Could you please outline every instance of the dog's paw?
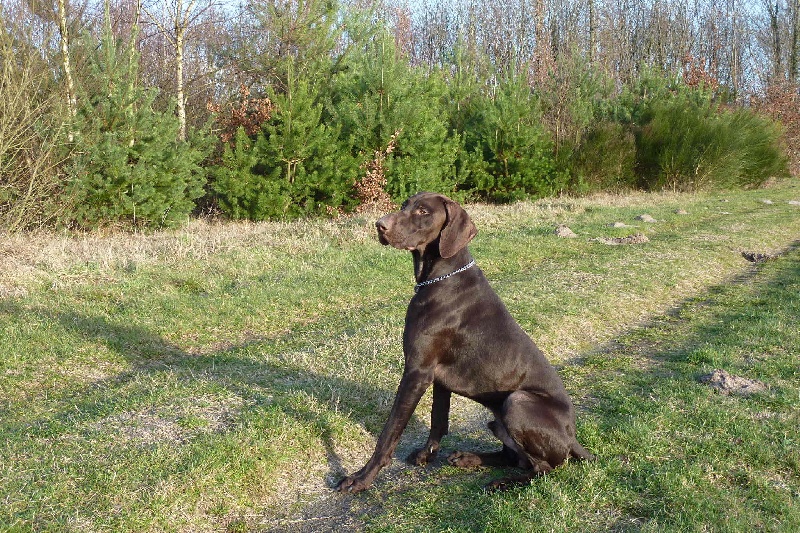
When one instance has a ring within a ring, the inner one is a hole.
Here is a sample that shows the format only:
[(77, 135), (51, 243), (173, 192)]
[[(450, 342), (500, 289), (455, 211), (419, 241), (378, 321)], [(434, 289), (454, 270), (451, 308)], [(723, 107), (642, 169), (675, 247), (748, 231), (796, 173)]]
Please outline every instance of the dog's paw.
[(336, 486), (334, 490), (341, 493), (356, 493), (361, 492), (368, 488), (371, 483), (358, 476), (348, 476), (341, 480)]
[(448, 456), (448, 463), (456, 467), (469, 468), (473, 468), (482, 465), (482, 459), (476, 454), (468, 452), (458, 451)]
[(496, 492), (503, 492), (508, 490), (518, 485), (515, 483), (511, 483), (504, 479), (498, 479), (490, 482), (484, 486), (484, 490), (491, 493)]
[(510, 488), (510, 484), (505, 481), (507, 480), (501, 479), (497, 479), (499, 480), (494, 480), (490, 482), (484, 486), (484, 490), (488, 492), (502, 492), (507, 490)]
[(412, 452), (407, 458), (407, 463), (418, 466), (424, 466), (428, 464), (432, 459), (436, 457), (438, 451), (437, 449), (421, 448)]

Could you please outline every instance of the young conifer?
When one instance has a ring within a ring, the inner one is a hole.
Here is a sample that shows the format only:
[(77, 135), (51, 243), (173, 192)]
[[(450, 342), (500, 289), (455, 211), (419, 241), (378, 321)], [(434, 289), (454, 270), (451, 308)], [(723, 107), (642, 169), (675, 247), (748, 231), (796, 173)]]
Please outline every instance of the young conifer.
[(184, 220), (194, 208), (194, 201), (203, 194), (204, 172), (200, 165), (205, 156), (204, 142), (200, 137), (194, 143), (178, 142), (178, 120), (172, 113), (157, 111), (153, 104), (157, 94), (156, 89), (144, 89), (137, 81), (138, 56), (125, 43), (115, 42), (110, 27), (109, 17), (106, 13), (106, 21), (99, 46), (86, 46), (93, 51), (89, 56), (87, 74), (80, 88), (71, 157), (66, 168), (68, 179), (67, 190), (76, 208), (65, 216), (65, 222), (82, 227), (92, 227), (110, 224), (139, 227), (173, 226)]

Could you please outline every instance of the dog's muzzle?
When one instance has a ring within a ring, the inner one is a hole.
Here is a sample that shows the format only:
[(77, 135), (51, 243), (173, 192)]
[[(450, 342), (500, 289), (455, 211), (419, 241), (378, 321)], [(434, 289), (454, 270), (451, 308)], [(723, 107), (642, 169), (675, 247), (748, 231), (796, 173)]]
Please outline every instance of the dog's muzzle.
[(379, 242), (383, 245), (390, 245), (389, 241), (387, 238), (386, 234), (389, 230), (389, 227), (385, 218), (387, 217), (383, 217), (376, 222), (376, 226), (378, 237)]

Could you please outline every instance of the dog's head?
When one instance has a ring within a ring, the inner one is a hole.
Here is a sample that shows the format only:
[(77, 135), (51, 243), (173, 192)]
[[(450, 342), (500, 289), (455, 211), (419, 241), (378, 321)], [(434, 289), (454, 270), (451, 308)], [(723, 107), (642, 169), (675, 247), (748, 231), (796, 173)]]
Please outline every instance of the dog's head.
[(448, 258), (453, 256), (473, 239), (477, 233), (477, 229), (467, 213), (459, 204), (443, 195), (424, 192), (413, 196), (404, 203), (400, 211), (386, 215), (376, 222), (379, 240), (382, 244), (405, 250), (423, 252), (427, 250), (429, 245), (438, 241), (438, 250), (441, 257)]

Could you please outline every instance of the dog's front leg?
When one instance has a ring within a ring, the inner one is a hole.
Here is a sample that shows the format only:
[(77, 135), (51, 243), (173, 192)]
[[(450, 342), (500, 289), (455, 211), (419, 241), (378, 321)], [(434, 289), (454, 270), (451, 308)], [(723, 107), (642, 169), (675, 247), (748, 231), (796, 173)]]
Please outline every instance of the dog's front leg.
[(438, 452), (441, 438), (449, 432), (449, 415), (451, 392), (447, 389), (435, 382), (433, 388), (433, 401), (431, 415), (431, 429), (428, 439), (423, 447), (411, 453), (407, 459), (411, 463), (420, 466), (426, 465)]
[(380, 469), (389, 463), (400, 437), (423, 394), (432, 381), (432, 374), (416, 371), (405, 371), (399, 385), (389, 417), (378, 439), (375, 450), (371, 458), (363, 468), (354, 474), (345, 478), (337, 485), (336, 490), (340, 492), (359, 492), (369, 487)]

